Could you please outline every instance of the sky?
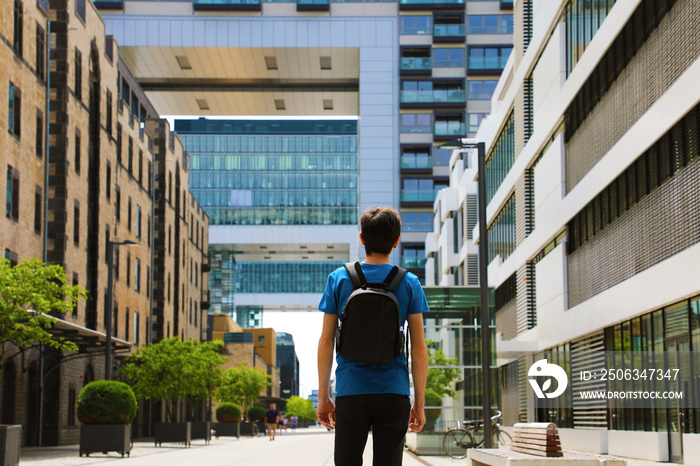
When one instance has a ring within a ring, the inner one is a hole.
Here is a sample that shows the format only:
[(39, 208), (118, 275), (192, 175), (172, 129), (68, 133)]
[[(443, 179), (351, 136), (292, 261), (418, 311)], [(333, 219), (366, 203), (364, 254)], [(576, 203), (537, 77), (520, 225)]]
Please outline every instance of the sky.
[(311, 394), (311, 390), (318, 390), (317, 355), (317, 349), (322, 327), (323, 315), (320, 311), (315, 312), (263, 312), (263, 328), (272, 328), (277, 332), (285, 332), (293, 334), (296, 354), (299, 360), (300, 380), (300, 396), (305, 399)]

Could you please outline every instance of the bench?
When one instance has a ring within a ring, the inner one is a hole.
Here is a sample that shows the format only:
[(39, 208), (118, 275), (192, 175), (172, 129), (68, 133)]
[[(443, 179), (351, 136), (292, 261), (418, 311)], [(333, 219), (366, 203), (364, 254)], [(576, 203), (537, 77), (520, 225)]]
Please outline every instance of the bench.
[(511, 444), (511, 450), (536, 456), (547, 457), (563, 457), (557, 426), (553, 423), (516, 423), (514, 426), (514, 437)]

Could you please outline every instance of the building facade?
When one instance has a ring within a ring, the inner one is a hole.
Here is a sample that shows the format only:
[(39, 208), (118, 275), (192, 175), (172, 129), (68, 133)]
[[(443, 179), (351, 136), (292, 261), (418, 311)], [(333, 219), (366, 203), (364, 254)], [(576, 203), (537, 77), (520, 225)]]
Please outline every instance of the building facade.
[(432, 204), (438, 191), (448, 185), (449, 152), (438, 148), (440, 144), (455, 137), (474, 134), (484, 116), (490, 111), (490, 98), (512, 48), (513, 2), (473, 0), (408, 0), (374, 2), (318, 1), (222, 1), (209, 0), (142, 2), (127, 0), (98, 1), (109, 29), (126, 51), (127, 61), (159, 110), (172, 115), (358, 116), (358, 212), (372, 205), (389, 205), (401, 210), (403, 221), (402, 244), (395, 260), (424, 280), (425, 237), (432, 227)]
[[(519, 420), (556, 422), (561, 428), (564, 448), (697, 465), (699, 450), (698, 384), (700, 287), (694, 265), (700, 258), (700, 233), (697, 222), (699, 188), (694, 180), (700, 168), (698, 154), (700, 78), (697, 1), (588, 2), (569, 0), (553, 2), (518, 2), (515, 7), (515, 50), (495, 91), (491, 115), (483, 122), (476, 139), (486, 143), (487, 212), (489, 237), (489, 284), (495, 288), (497, 348), (507, 363), (499, 370), (502, 398), (510, 422)], [(605, 367), (614, 356), (640, 370), (645, 357), (677, 362), (681, 375), (661, 387), (644, 382), (642, 389), (683, 389), (687, 402), (661, 401), (642, 407), (614, 399), (587, 400), (576, 396), (579, 390), (639, 390), (641, 385), (632, 381), (594, 381), (587, 384), (572, 377), (572, 394), (542, 403), (527, 386), (527, 365), (515, 355), (528, 353), (568, 368)], [(469, 267), (457, 251), (469, 250), (465, 231), (451, 224), (470, 197), (468, 185), (475, 181), (475, 153), (452, 154), (454, 189), (436, 204), (436, 216), (442, 220), (433, 234), (432, 249), (449, 251), (435, 271), (436, 280), (457, 282), (456, 270)]]
[(277, 340), (277, 364), (280, 371), (280, 397), (287, 399), (292, 396), (299, 396), (299, 361), (296, 354), (293, 336), (289, 333), (277, 332), (276, 336)]
[(201, 120), (176, 120), (175, 127), (191, 157), (190, 187), (212, 219), (209, 239), (213, 270), (209, 278), (213, 311), (230, 313), (243, 328), (261, 327), (263, 310), (315, 310), (329, 273), (357, 255), (358, 168), (357, 125), (355, 120)]
[[(203, 331), (201, 305), (207, 289), (199, 269), (207, 263), (208, 217), (187, 189), (186, 155), (179, 140), (162, 149), (169, 136), (148, 100), (119, 56), (118, 44), (106, 34), (103, 19), (90, 1), (14, 1), (2, 3), (1, 46), (0, 94), (6, 103), (0, 122), (7, 131), (0, 132), (0, 162), (3, 168), (2, 191), (5, 195), (6, 215), (0, 219), (0, 243), (5, 257), (13, 263), (36, 257), (65, 268), (68, 280), (86, 289), (89, 296), (70, 313), (60, 316), (51, 332), (77, 342), (79, 354), (63, 354), (47, 349), (42, 356), (36, 348), (21, 352), (10, 343), (2, 367), (2, 422), (22, 424), (25, 445), (50, 445), (78, 443), (79, 423), (75, 416), (76, 397), (85, 383), (116, 372), (116, 366), (107, 371), (104, 365), (105, 320), (111, 304), (116, 362), (138, 345), (168, 337), (168, 329), (184, 338), (199, 338)], [(166, 218), (169, 203), (157, 191), (166, 178), (157, 164), (167, 160), (172, 173), (183, 181), (178, 185), (187, 200), (176, 214)], [(158, 259), (172, 255), (158, 229), (163, 222), (181, 229), (178, 262), (164, 265)], [(160, 271), (174, 276), (172, 301), (164, 300), (154, 277)], [(108, 294), (109, 242), (114, 244), (113, 300)], [(135, 435), (146, 435), (143, 409), (135, 426)]]

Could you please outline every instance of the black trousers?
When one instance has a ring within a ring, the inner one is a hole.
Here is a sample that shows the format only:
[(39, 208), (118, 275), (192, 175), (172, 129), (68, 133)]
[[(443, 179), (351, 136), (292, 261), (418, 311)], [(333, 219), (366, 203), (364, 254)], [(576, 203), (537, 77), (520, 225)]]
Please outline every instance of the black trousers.
[(373, 466), (398, 466), (402, 464), (404, 441), (410, 417), (410, 401), (408, 396), (392, 394), (369, 394), (337, 397), (336, 401), (335, 466), (359, 466), (363, 463), (362, 458), (370, 428), (373, 436)]

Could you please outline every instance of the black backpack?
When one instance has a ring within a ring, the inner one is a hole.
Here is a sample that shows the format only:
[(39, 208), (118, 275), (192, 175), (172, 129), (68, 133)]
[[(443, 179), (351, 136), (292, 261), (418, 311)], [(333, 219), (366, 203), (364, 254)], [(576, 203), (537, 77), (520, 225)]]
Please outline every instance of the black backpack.
[(363, 273), (359, 262), (343, 264), (351, 277), (354, 288), (345, 305), (339, 325), (336, 330), (336, 351), (345, 359), (360, 362), (383, 364), (391, 364), (401, 353), (405, 339), (401, 321), (399, 305), (394, 292), (406, 273), (406, 269), (394, 266), (383, 283), (368, 283)]

